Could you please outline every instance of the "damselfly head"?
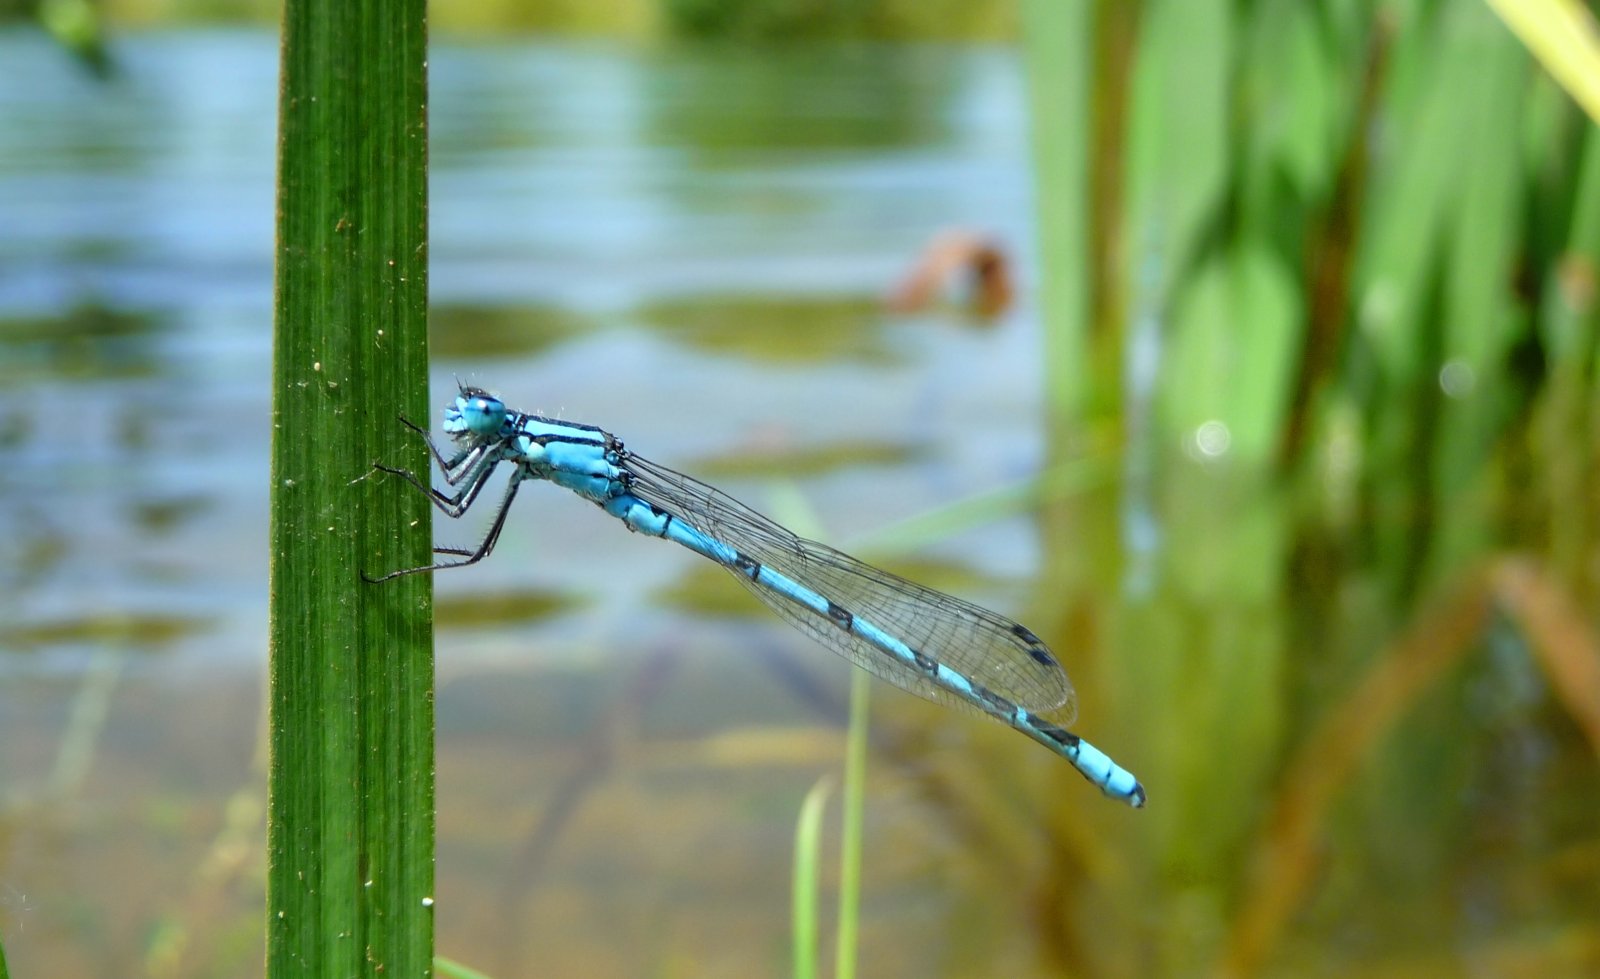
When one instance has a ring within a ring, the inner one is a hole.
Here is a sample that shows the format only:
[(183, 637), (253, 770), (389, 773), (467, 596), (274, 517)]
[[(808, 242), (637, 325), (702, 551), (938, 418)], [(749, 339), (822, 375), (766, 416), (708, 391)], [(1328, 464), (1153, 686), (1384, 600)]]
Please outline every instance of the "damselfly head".
[(505, 424), (508, 412), (504, 402), (480, 388), (462, 388), (454, 402), (445, 409), (445, 431), (455, 439), (491, 438), (500, 434)]

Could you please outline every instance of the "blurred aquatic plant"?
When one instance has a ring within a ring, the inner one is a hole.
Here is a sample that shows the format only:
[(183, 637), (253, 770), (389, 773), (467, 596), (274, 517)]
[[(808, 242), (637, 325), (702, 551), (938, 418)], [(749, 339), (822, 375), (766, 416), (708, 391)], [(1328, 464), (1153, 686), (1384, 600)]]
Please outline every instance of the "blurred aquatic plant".
[(814, 979), (818, 974), (818, 929), (820, 890), (821, 841), (824, 807), (832, 788), (832, 777), (825, 775), (816, 782), (803, 800), (796, 822), (792, 876), (791, 932), (792, 936), (791, 973), (795, 979)]
[[(1440, 403), (1444, 433), (1508, 421), (1533, 393), (1521, 380), (1544, 361), (1592, 356), (1593, 345), (1555, 346), (1540, 325), (1564, 314), (1546, 289), (1573, 278), (1572, 263), (1592, 265), (1594, 220), (1571, 205), (1596, 193), (1592, 126), (1482, 7), (1345, 2), (1318, 7), (1268, 4), (1246, 11), (1220, 3), (1112, 5), (1097, 15), (1035, 7), (1031, 52), (1047, 317), (1054, 345), (1090, 339), (1091, 356), (1051, 356), (1058, 405), (1125, 414), (1141, 401), (1152, 402), (1157, 438), (1178, 442), (1208, 420), (1225, 424), (1235, 465), (1315, 466), (1332, 418), (1345, 403), (1406, 398)], [(1411, 443), (1413, 417), (1378, 411), (1364, 418), (1363, 438), (1373, 465), (1387, 465)], [(1138, 366), (1127, 363), (1145, 321), (1155, 329), (1151, 383), (1124, 390)]]
[[(851, 679), (850, 717), (846, 739), (840, 817), (839, 869), (833, 976), (837, 979), (854, 979), (859, 953), (863, 842), (869, 736), (870, 677), (865, 671), (854, 670)], [(832, 790), (833, 777), (825, 774), (804, 798), (797, 821), (792, 876), (792, 973), (795, 979), (811, 979), (818, 974), (818, 922), (821, 893), (819, 882), (823, 807)]]
[(1600, 35), (1592, 12), (1577, 0), (1488, 0), (1489, 4), (1557, 80), (1596, 122), (1600, 124)]
[(1480, 646), (1495, 610), (1516, 622), (1552, 690), (1584, 731), (1593, 752), (1600, 757), (1600, 644), (1569, 594), (1533, 560), (1508, 557), (1473, 572), (1425, 609), (1409, 629), (1378, 653), (1358, 685), (1323, 717), (1290, 761), (1250, 863), (1251, 882), (1244, 907), (1235, 920), (1221, 972), (1232, 976), (1256, 973), (1288, 921), (1303, 904), (1313, 875), (1326, 858), (1319, 841), (1340, 790), (1405, 712), (1414, 707), (1428, 689), (1442, 682), (1447, 670)]
[[(1600, 251), (1600, 132), (1483, 5), (1354, 1), (1318, 5), (1153, 2), (1078, 6), (1025, 1), (1054, 453), (1058, 461), (1113, 455), (1123, 468), (1115, 483), (1046, 504), (1040, 519), (1048, 565), (1039, 592), (1058, 620), (1051, 634), (1083, 637), (1073, 674), (1151, 788), (1151, 817), (1132, 829), (1087, 812), (1057, 826), (1061, 848), (1041, 887), (1052, 966), (1074, 972), (1177, 972), (1209, 957), (1221, 974), (1248, 974), (1279, 962), (1307, 905), (1362, 894), (1367, 915), (1405, 890), (1314, 893), (1312, 870), (1329, 866), (1330, 834), (1352, 835), (1339, 866), (1346, 874), (1384, 856), (1382, 844), (1331, 814), (1356, 806), (1386, 840), (1426, 840), (1406, 854), (1420, 889), (1439, 868), (1471, 863), (1474, 828), (1442, 788), (1488, 778), (1474, 766), (1497, 742), (1490, 724), (1449, 699), (1462, 674), (1491, 667), (1467, 653), (1492, 644), (1490, 608), (1499, 608), (1538, 662), (1554, 700), (1595, 743), (1593, 625), (1581, 611), (1600, 598), (1597, 424), (1600, 311), (1593, 288)], [(1593, 21), (1577, 16), (1580, 31), (1575, 47), (1594, 48)], [(1151, 909), (1148, 884), (1182, 879)], [(1567, 790), (1593, 796), (1594, 778)]]
[(1007, 36), (1013, 31), (1015, 16), (1011, 5), (1003, 0), (743, 0), (737, 4), (714, 0), (659, 0), (660, 18), (671, 33), (690, 37), (774, 41), (852, 37), (889, 38), (995, 38)]
[(115, 72), (116, 66), (107, 46), (107, 38), (99, 5), (89, 0), (0, 0), (0, 23), (22, 16), (33, 19), (64, 49), (92, 74), (101, 79), (110, 78)]

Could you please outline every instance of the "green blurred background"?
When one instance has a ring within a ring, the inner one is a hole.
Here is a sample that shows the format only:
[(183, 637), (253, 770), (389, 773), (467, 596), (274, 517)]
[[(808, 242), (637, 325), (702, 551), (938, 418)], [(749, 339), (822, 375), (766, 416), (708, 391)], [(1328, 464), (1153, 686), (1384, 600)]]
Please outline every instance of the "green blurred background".
[[(434, 4), (431, 72), (433, 383), (440, 402), (458, 377), (496, 389), (518, 407), (605, 426), (637, 448), (880, 564), (1020, 617), (1057, 649), (1079, 687), (1082, 731), (1143, 779), (1151, 805), (1137, 814), (1103, 800), (1063, 765), (1011, 733), (886, 690), (876, 698), (861, 932), (862, 975), (1590, 975), (1600, 972), (1600, 709), (1596, 259), (1600, 254), (1600, 152), (1593, 123), (1487, 6), (1475, 2), (1135, 3), (631, 0), (617, 3)], [(261, 762), (276, 46), (268, 3), (117, 3), (94, 9), (47, 0), (0, 28), (0, 933), (16, 976), (230, 976), (260, 974), (265, 780)], [(839, 763), (847, 672), (686, 554), (625, 534), (581, 502), (528, 490), (493, 561), (440, 579), (438, 950), (497, 976), (751, 976), (787, 970), (790, 834), (804, 792)], [(993, 248), (1016, 286), (1004, 311), (986, 309), (961, 268), (924, 303), (899, 302), (922, 257), (955, 240)], [(480, 531), (439, 521), (453, 544)], [(356, 476), (371, 460), (328, 460)]]

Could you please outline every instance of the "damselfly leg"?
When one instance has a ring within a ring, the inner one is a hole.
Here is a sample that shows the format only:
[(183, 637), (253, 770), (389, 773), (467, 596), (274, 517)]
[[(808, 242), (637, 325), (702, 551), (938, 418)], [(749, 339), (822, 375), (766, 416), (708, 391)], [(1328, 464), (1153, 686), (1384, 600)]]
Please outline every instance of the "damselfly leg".
[[(422, 481), (411, 471), (375, 463), (375, 469), (402, 477), (425, 495), (436, 508), (451, 518), (459, 518), (471, 507), (501, 460), (481, 444), (471, 447), (449, 460), (445, 459), (428, 433), (402, 417), (401, 421), (424, 437), (433, 458), (440, 468), (447, 482), (453, 485), (466, 481), (455, 496), (448, 496)], [(475, 549), (444, 546), (434, 546), (434, 553), (465, 557), (462, 561), (444, 562), (397, 570), (374, 578), (362, 572), (364, 581), (375, 583), (401, 576), (475, 564), (491, 553), (500, 535), (522, 476), (520, 469), (512, 475), (487, 534)]]
[(400, 422), (421, 436), (448, 484), (455, 485), (461, 481), (470, 467), (470, 461), (480, 457), (488, 450), (488, 446), (481, 444), (466, 447), (451, 459), (447, 460), (428, 431), (403, 416), (399, 416)]

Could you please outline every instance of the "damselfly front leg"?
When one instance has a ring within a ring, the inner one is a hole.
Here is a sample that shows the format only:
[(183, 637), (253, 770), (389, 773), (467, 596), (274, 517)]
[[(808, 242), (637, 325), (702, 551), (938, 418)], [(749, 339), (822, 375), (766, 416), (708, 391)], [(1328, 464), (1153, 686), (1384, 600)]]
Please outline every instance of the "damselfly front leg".
[[(427, 431), (400, 415), (400, 422), (422, 436), (433, 460), (437, 465), (447, 485), (454, 486), (471, 477), (477, 467), (489, 453), (491, 446), (487, 444), (477, 444), (463, 449), (452, 458), (447, 459)], [(415, 485), (427, 487), (412, 471), (374, 462), (374, 469), (405, 477)], [(437, 493), (438, 499), (447, 500), (452, 499)]]
[(428, 430), (412, 422), (403, 416), (399, 416), (399, 420), (423, 438), (433, 459), (440, 469), (447, 483), (453, 486), (460, 482), (471, 467), (471, 463), (488, 450), (489, 446), (481, 443), (465, 448), (452, 459), (446, 459)]
[[(501, 533), (508, 513), (523, 475), (523, 471), (519, 467), (510, 478), (504, 497), (495, 514), (489, 530), (477, 548), (470, 551), (463, 548), (435, 547), (433, 552), (454, 555), (465, 555), (465, 559), (460, 561), (434, 563), (429, 565), (397, 570), (378, 577), (371, 577), (362, 572), (363, 579), (370, 583), (380, 582), (404, 575), (468, 566), (480, 561), (491, 553)], [(492, 465), (468, 488), (466, 501), (460, 508), (463, 512), (487, 480), (488, 473), (492, 471)], [(438, 494), (430, 487), (422, 487), (432, 496)], [(441, 505), (440, 510), (450, 511)], [(449, 515), (460, 516), (459, 512)]]
[(400, 415), (399, 421), (422, 436), (447, 485), (456, 486), (465, 481), (465, 485), (453, 497), (435, 489), (411, 471), (375, 462), (374, 469), (402, 477), (427, 495), (437, 508), (452, 518), (460, 517), (473, 503), (489, 475), (501, 460), (491, 443), (479, 443), (466, 447), (454, 457), (446, 459), (428, 432)]
[(501, 460), (490, 455), (484, 455), (474, 461), (463, 477), (469, 480), (454, 497), (447, 495), (420, 480), (415, 474), (407, 470), (375, 463), (373, 468), (405, 478), (412, 486), (425, 493), (437, 508), (452, 518), (459, 518), (470, 508), (495, 468)]

